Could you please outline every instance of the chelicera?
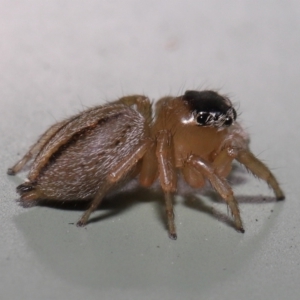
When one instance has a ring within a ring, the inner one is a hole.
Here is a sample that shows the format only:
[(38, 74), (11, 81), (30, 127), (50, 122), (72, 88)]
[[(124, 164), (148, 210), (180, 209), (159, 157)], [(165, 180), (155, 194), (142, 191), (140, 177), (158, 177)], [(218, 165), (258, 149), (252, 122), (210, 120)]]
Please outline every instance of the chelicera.
[(284, 195), (276, 179), (267, 166), (251, 153), (247, 134), (236, 120), (237, 114), (229, 99), (211, 90), (204, 91), (187, 91), (184, 95), (177, 97), (168, 96), (160, 99), (155, 106), (155, 116), (152, 115), (152, 106), (148, 98), (142, 95), (132, 95), (108, 104), (94, 107), (50, 127), (30, 149), (21, 160), (8, 170), (8, 175), (15, 175), (32, 159), (34, 159), (26, 181), (16, 188), (24, 203), (45, 199), (61, 201), (76, 200), (91, 200), (90, 205), (78, 222), (78, 226), (86, 225), (92, 212), (99, 206), (106, 194), (137, 176), (140, 186), (149, 187), (158, 179), (164, 194), (169, 235), (172, 240), (177, 238), (174, 220), (173, 205), (173, 197), (177, 189), (178, 176), (182, 176), (186, 183), (195, 188), (202, 188), (207, 180), (229, 206), (237, 231), (244, 232), (238, 204), (231, 188), (226, 179), (230, 172), (233, 160), (240, 162), (257, 177), (263, 179), (273, 189), (277, 200), (284, 200)]

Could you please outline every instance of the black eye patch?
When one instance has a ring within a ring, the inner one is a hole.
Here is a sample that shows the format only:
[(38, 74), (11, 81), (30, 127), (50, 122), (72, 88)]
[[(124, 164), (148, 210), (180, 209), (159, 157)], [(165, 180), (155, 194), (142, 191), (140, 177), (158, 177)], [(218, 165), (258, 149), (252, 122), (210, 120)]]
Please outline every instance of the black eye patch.
[(182, 99), (182, 100), (187, 102), (190, 109), (196, 116), (196, 120), (199, 126), (214, 126), (216, 127), (230, 126), (236, 118), (236, 112), (228, 99), (224, 97), (213, 91), (208, 90), (206, 91), (186, 91)]

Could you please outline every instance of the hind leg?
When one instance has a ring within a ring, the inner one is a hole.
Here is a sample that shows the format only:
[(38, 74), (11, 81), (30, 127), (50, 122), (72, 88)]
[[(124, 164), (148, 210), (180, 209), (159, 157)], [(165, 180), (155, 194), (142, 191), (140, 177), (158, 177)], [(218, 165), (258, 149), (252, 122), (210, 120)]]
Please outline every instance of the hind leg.
[(107, 181), (106, 183), (101, 186), (96, 195), (93, 199), (90, 206), (84, 213), (80, 219), (77, 223), (77, 226), (81, 227), (86, 225), (89, 219), (91, 214), (98, 208), (107, 192), (111, 187), (112, 185), (113, 184)]
[(146, 152), (149, 145), (149, 140), (140, 143), (134, 150), (134, 151), (118, 164), (108, 175), (106, 182), (100, 187), (92, 201), (90, 207), (84, 213), (79, 221), (78, 220), (77, 226), (85, 226), (87, 223), (91, 214), (98, 208), (106, 194), (113, 185), (123, 179), (132, 169), (143, 156)]
[(21, 198), (21, 200), (27, 201), (32, 200), (37, 200), (38, 198), (37, 194), (36, 193), (35, 189), (33, 185), (29, 183), (24, 183), (20, 185), (16, 188), (16, 189), (19, 194), (20, 194)]
[(55, 124), (48, 129), (40, 138), (29, 150), (23, 157), (23, 158), (18, 161), (15, 165), (7, 170), (7, 174), (10, 175), (14, 175), (21, 171), (30, 159), (31, 160), (48, 142), (65, 124), (69, 122), (69, 120), (66, 120)]
[[(118, 164), (108, 175), (107, 179), (103, 185), (99, 189), (93, 199), (92, 199), (90, 207), (86, 210), (80, 219), (77, 223), (77, 226), (85, 226), (89, 219), (91, 214), (98, 208), (106, 194), (110, 190), (112, 186), (126, 176), (130, 171), (136, 164), (144, 155), (147, 150), (150, 141), (145, 141), (138, 145), (131, 154)], [(36, 200), (43, 199), (47, 199), (47, 196), (43, 196), (36, 185), (31, 182), (25, 182), (17, 187), (17, 191), (20, 195), (21, 199), (24, 203), (29, 202)]]

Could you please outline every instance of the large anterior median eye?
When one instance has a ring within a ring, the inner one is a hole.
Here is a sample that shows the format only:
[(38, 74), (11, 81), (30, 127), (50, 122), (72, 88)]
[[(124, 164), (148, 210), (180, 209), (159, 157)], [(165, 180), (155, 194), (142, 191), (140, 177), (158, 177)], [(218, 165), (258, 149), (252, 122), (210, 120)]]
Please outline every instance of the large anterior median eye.
[(204, 126), (202, 125), (207, 125), (210, 115), (209, 113), (205, 112), (200, 112), (198, 116), (197, 117), (197, 122), (198, 124)]

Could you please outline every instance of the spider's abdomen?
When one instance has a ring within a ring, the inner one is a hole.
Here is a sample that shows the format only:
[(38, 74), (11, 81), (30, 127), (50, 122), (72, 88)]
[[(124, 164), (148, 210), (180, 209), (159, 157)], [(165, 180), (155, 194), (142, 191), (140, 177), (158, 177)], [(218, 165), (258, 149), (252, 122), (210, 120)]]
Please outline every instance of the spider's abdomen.
[[(109, 172), (132, 151), (145, 136), (146, 132), (145, 128), (146, 124), (144, 119), (138, 112), (131, 108), (120, 105), (112, 108), (110, 114), (106, 114), (102, 117), (100, 109), (97, 121), (91, 126), (87, 126), (75, 134), (74, 134), (54, 152), (47, 163), (41, 167), (39, 160), (42, 155), (38, 155), (29, 174), (29, 179), (36, 171), (36, 167), (40, 169), (35, 181), (31, 181), (31, 185), (37, 192), (38, 198), (66, 200), (83, 199), (89, 199), (93, 197), (98, 189), (105, 181)], [(48, 143), (48, 145), (55, 144), (59, 134), (57, 134)], [(30, 184), (26, 183), (27, 189)], [(20, 187), (18, 191), (22, 194)]]

